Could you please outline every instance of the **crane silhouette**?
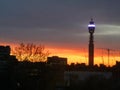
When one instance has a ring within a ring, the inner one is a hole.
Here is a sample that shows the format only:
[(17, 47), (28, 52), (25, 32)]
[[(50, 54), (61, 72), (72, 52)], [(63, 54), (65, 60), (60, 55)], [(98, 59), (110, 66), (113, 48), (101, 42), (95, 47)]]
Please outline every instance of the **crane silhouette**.
[(102, 51), (102, 61), (104, 65), (103, 53), (103, 51), (107, 51), (107, 56), (108, 68), (110, 65), (110, 54), (112, 51), (116, 51), (115, 50), (107, 48), (98, 48), (96, 49), (101, 49)]

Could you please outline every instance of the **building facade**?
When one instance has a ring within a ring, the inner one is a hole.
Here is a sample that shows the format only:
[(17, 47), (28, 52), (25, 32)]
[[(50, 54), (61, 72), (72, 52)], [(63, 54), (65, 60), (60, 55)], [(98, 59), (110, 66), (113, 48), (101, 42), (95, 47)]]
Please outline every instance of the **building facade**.
[(56, 56), (51, 56), (53, 57), (48, 57), (47, 59), (47, 63), (50, 64), (54, 64), (63, 65), (67, 65), (67, 58), (64, 58)]

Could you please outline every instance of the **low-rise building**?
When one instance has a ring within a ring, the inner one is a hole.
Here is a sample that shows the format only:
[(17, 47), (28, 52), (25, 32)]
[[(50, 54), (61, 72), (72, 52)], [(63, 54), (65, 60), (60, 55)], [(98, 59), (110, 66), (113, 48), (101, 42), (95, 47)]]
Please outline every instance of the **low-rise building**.
[(54, 64), (63, 65), (67, 65), (67, 58), (64, 58), (56, 56), (51, 56), (53, 57), (48, 57), (47, 59), (47, 63), (50, 64)]

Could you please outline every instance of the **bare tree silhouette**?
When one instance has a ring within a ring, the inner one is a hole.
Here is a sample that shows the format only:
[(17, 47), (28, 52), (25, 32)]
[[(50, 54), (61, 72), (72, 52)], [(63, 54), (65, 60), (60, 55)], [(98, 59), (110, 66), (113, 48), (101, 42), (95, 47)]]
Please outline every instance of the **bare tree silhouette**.
[(15, 55), (16, 55), (17, 59), (20, 61), (24, 61), (28, 60), (26, 61), (37, 62), (41, 62), (46, 60), (46, 59), (49, 55), (50, 54), (49, 51), (45, 50), (45, 49), (44, 45), (40, 45), (42, 44), (38, 45), (31, 43), (24, 44), (26, 43), (20, 43), (19, 45), (14, 48), (14, 50), (12, 50), (12, 54)]

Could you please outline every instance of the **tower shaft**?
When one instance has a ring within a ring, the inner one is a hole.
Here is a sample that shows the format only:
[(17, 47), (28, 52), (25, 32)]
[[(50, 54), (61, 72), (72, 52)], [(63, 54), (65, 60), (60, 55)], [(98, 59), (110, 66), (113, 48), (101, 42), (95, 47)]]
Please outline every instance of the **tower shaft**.
[(90, 38), (89, 43), (89, 66), (93, 66), (94, 64), (94, 45), (93, 40), (94, 38), (93, 33), (90, 33), (90, 37), (89, 40)]

